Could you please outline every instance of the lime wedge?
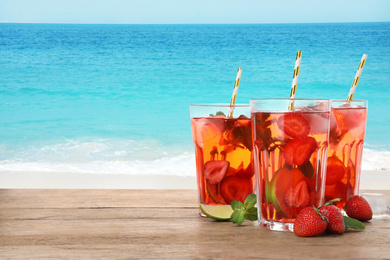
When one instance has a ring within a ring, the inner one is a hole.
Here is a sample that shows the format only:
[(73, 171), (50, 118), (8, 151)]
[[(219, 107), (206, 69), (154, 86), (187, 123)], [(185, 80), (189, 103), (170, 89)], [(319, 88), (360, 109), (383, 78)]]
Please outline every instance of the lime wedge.
[(228, 220), (232, 218), (230, 217), (233, 212), (233, 210), (230, 205), (214, 205), (216, 206), (200, 204), (200, 208), (203, 213), (207, 216), (213, 219), (221, 221)]

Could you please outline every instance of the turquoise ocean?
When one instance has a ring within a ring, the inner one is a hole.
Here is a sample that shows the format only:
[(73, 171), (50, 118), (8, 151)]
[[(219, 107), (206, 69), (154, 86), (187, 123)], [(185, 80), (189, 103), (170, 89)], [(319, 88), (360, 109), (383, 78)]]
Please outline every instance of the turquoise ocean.
[(368, 56), (354, 99), (368, 101), (368, 119), (364, 154), (363, 169), (390, 169), (390, 23), (285, 24), (151, 25), (24, 24), (1, 23), (0, 28), (0, 172), (32, 172), (36, 171), (61, 172), (131, 174), (161, 174), (187, 176), (195, 176), (194, 151), (191, 134), (189, 105), (193, 103), (229, 103), (238, 67), (242, 67), (243, 71), (236, 103), (249, 103), (250, 98), (289, 98), (296, 53), (299, 49), (303, 53), (296, 98), (317, 98), (346, 99), (362, 55)]

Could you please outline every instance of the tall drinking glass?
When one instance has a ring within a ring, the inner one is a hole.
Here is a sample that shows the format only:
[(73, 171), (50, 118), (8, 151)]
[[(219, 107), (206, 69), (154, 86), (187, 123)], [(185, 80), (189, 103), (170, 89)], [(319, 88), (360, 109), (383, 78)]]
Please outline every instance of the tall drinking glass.
[(325, 183), (325, 173), (328, 150), (328, 142), (330, 107), (330, 100), (298, 99), (252, 99), (250, 102), (254, 141), (254, 160), (257, 183), (258, 216), (260, 225), (271, 230), (288, 231), (293, 231), (293, 224), (297, 215), (304, 207), (313, 205), (317, 207), (323, 203)]
[[(195, 104), (190, 106), (191, 121), (193, 141), (195, 146), (195, 156), (196, 162), (197, 182), (199, 194), (199, 203), (204, 207), (220, 207), (229, 206), (232, 200), (237, 200), (243, 202), (248, 195), (254, 192), (254, 177), (252, 137), (251, 127), (250, 110), (249, 104), (243, 105), (237, 104), (231, 107), (229, 104)], [(233, 117), (227, 117), (233, 108)], [(199, 213), (204, 216), (202, 212)]]
[(360, 181), (363, 146), (365, 136), (368, 101), (362, 101), (332, 100), (332, 104), (330, 122), (329, 145), (329, 150), (327, 168), (327, 174), (325, 190), (325, 200), (329, 200), (337, 198), (342, 199), (336, 204), (341, 210), (350, 197), (359, 193), (359, 187)]

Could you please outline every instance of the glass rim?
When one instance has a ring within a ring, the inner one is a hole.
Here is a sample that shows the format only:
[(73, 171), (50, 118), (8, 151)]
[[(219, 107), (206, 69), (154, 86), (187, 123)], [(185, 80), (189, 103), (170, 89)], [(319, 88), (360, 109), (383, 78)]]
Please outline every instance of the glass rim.
[(349, 100), (335, 99), (331, 99), (332, 102), (367, 102), (368, 104), (368, 100)]
[(250, 107), (250, 104), (237, 104), (231, 105), (228, 103), (200, 103), (198, 104), (190, 104), (190, 107), (230, 107)]
[(301, 98), (269, 98), (256, 98), (254, 99), (250, 99), (250, 101), (265, 101), (269, 100), (286, 101), (291, 101), (289, 100), (298, 101), (328, 101), (328, 102), (332, 100), (333, 99), (317, 99)]

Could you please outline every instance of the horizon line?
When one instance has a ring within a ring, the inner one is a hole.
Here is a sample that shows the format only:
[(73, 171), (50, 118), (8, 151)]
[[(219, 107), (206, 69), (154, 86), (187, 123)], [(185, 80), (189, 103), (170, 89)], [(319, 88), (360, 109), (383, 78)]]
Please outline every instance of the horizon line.
[(268, 24), (335, 24), (358, 23), (389, 23), (390, 21), (381, 21), (347, 22), (274, 22), (272, 23), (268, 22), (246, 23), (91, 23), (83, 22), (79, 23), (75, 22), (18, 22), (0, 21), (0, 24), (67, 24), (78, 25), (76, 24), (85, 25), (245, 25)]

